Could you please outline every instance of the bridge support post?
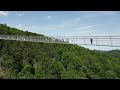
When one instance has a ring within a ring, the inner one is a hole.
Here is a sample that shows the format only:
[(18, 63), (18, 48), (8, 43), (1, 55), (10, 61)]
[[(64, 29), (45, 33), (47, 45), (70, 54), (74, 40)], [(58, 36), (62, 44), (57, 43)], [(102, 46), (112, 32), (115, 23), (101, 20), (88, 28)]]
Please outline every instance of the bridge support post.
[(112, 39), (110, 35), (110, 42), (112, 48)]
[(97, 35), (96, 37), (96, 46), (97, 44)]

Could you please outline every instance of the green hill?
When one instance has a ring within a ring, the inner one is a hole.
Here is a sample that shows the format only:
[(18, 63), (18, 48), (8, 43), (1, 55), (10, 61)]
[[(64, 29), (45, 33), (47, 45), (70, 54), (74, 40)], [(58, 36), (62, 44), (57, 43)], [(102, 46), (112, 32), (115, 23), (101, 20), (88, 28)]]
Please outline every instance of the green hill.
[(112, 50), (110, 51), (105, 51), (103, 52), (115, 58), (120, 58), (120, 50)]
[(116, 49), (115, 50), (105, 51), (98, 50), (94, 50), (92, 51), (99, 52), (100, 52), (108, 55), (114, 58), (116, 58), (120, 59), (120, 50)]
[[(14, 41), (0, 40), (0, 78), (3, 79), (119, 79), (120, 77), (120, 59), (112, 57), (104, 53), (100, 52), (93, 51), (76, 45), (72, 45), (54, 44), (44, 43), (28, 42)], [(24, 31), (9, 27), (5, 24), (0, 24), (0, 34), (19, 35), (42, 35), (40, 34), (33, 33), (31, 32), (24, 32)]]

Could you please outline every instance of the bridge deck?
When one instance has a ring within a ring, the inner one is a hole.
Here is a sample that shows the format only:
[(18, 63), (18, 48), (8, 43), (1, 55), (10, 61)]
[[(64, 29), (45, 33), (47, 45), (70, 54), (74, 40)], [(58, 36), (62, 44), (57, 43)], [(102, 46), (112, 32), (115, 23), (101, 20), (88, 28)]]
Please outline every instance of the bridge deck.
[[(82, 45), (86, 45), (101, 46), (107, 46), (116, 47), (120, 47), (120, 36), (51, 36), (47, 37), (43, 36), (27, 36), (11, 35), (0, 35), (0, 39), (6, 40), (10, 40), (25, 41), (36, 42), (51, 43), (65, 44), (69, 44)], [(92, 38), (93, 40), (93, 44), (90, 43), (90, 39)]]

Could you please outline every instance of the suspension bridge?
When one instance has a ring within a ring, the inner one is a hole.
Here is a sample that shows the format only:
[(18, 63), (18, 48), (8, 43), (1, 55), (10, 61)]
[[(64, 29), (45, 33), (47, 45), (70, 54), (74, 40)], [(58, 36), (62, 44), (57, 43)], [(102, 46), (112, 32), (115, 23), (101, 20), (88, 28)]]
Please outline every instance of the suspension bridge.
[[(116, 47), (120, 47), (120, 36), (28, 36), (12, 35), (0, 35), (0, 39), (3, 40), (9, 40), (24, 41), (36, 42), (51, 43), (65, 44), (69, 44), (82, 45), (86, 45), (101, 46), (105, 46)], [(91, 44), (90, 40), (92, 37), (93, 43)]]

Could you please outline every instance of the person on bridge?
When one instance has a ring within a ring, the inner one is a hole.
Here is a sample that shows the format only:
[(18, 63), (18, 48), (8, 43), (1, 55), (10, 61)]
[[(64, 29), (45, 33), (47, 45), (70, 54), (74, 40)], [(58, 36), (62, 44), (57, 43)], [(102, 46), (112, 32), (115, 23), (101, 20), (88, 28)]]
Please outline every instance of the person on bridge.
[(93, 43), (93, 39), (91, 37), (90, 42), (91, 40), (91, 45)]

